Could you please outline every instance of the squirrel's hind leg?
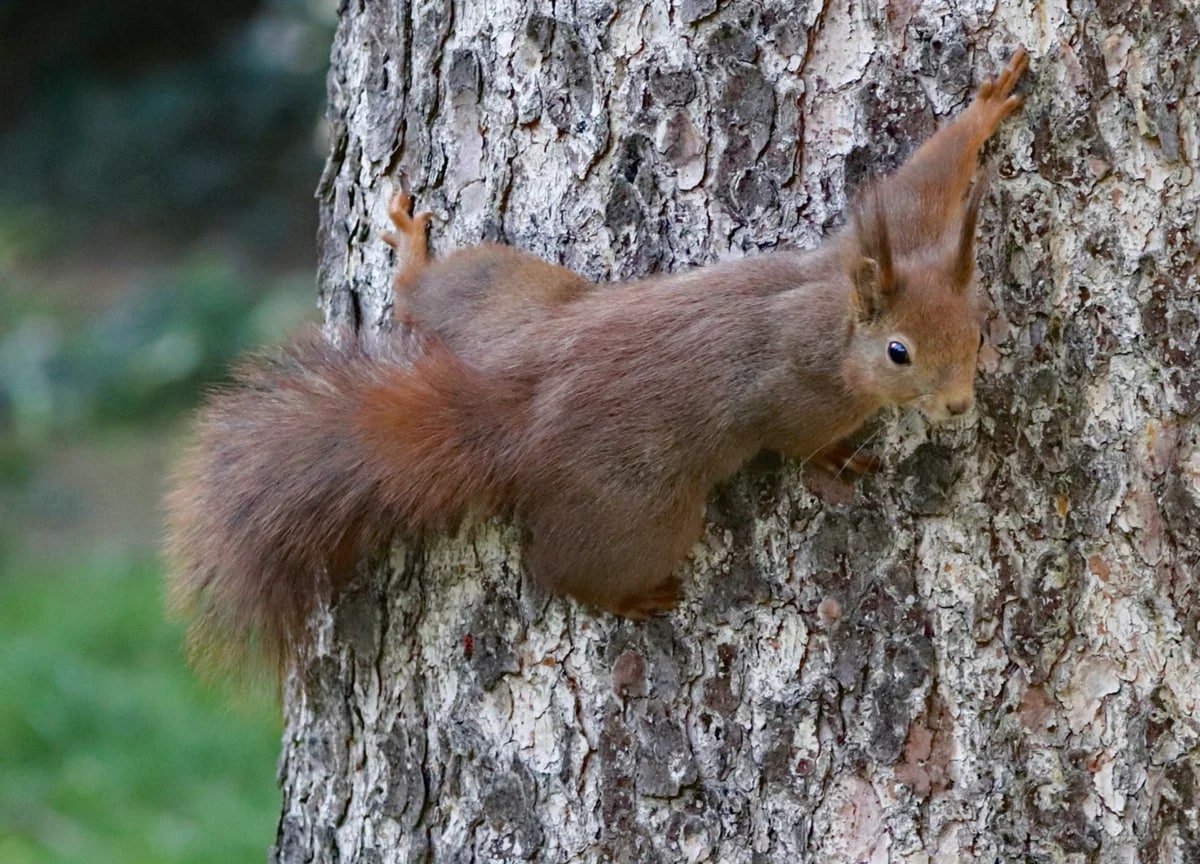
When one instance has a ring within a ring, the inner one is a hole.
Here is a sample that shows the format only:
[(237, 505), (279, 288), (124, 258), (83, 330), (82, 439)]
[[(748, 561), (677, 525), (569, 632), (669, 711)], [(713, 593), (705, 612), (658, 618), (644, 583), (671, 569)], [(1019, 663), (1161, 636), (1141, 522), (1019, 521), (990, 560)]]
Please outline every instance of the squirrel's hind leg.
[(396, 271), (394, 279), (394, 291), (398, 300), (405, 293), (409, 292), (428, 263), (427, 230), (432, 215), (428, 210), (414, 214), (411, 199), (403, 185), (389, 200), (388, 215), (395, 229), (381, 235), (381, 239), (396, 251)]
[(679, 599), (680, 581), (673, 571), (702, 534), (703, 510), (699, 503), (682, 503), (653, 512), (608, 511), (560, 499), (542, 501), (543, 509), (525, 518), (531, 533), (525, 549), (526, 561), (535, 579), (556, 593), (569, 595), (578, 601), (624, 617), (642, 619), (674, 609)]

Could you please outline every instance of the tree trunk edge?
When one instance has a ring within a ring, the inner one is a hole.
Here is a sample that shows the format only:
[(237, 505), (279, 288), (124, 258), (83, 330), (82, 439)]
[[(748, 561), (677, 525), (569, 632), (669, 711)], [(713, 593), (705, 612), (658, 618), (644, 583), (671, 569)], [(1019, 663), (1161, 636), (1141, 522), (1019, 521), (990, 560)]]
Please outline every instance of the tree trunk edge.
[(979, 2), (859, 8), (817, 3), (575, 3), (549, 13), (533, 3), (503, 0), (488, 5), (343, 3), (329, 81), (336, 145), (322, 199), (321, 288), (330, 326), (381, 327), (389, 315), (390, 272), (381, 242), (390, 169), (407, 171), (420, 206), (435, 210), (435, 249), (497, 237), (601, 279), (763, 250), (783, 240), (809, 246), (838, 219), (849, 187), (869, 172), (897, 164), (1019, 42), (1034, 56), (1024, 110), (1006, 123), (992, 149), (1000, 177), (981, 217), (979, 269), (992, 304), (974, 426), (932, 432), (910, 418), (888, 419), (876, 449), (889, 463), (842, 507), (818, 499), (795, 466), (747, 471), (716, 492), (682, 610), (645, 626), (616, 621), (540, 595), (521, 576), (517, 529), (493, 523), (418, 550), (400, 550), (320, 619), (316, 659), (286, 687), (281, 821), (272, 860), (439, 861), (1200, 861), (1196, 573), (1200, 573), (1200, 367), (1192, 362), (1200, 326), (1200, 215), (1193, 175), (1200, 161), (1200, 39), (1186, 3), (1086, 2), (1040, 16)]

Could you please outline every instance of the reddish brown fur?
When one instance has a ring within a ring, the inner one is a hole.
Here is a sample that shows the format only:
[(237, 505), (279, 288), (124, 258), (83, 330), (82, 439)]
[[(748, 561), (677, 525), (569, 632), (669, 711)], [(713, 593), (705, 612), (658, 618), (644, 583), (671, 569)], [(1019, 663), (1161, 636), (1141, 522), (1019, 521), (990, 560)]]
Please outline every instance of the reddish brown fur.
[[(1018, 51), (998, 82), (988, 82), (966, 112), (923, 145), (905, 166), (860, 197), (851, 226), (812, 252), (777, 254), (644, 281), (596, 288), (574, 273), (503, 246), (480, 246), (429, 264), (425, 254), (425, 214), (410, 217), (407, 196), (398, 195), (389, 211), (398, 231), (386, 238), (404, 256), (397, 277), (397, 316), (423, 337), (426, 349), (412, 366), (311, 339), (280, 359), (244, 364), (233, 387), (215, 396), (200, 416), (197, 440), (169, 503), (175, 597), (194, 615), (201, 645), (235, 652), (252, 633), (275, 658), (285, 658), (299, 642), (323, 572), (338, 586), (359, 556), (385, 544), (395, 531), (407, 536), (449, 528), (473, 512), (516, 515), (528, 529), (526, 560), (533, 575), (551, 589), (634, 618), (673, 606), (678, 588), (672, 570), (699, 536), (708, 489), (763, 448), (867, 470), (872, 462), (841, 443), (883, 404), (915, 401), (935, 419), (970, 407), (979, 334), (971, 299), (974, 223), (982, 189), (966, 197), (975, 176), (978, 148), (1020, 100), (1009, 95), (1026, 62)], [(887, 358), (893, 340), (906, 343), (913, 363), (900, 366)]]
[(200, 416), (195, 439), (169, 498), (168, 553), (174, 575), (171, 599), (192, 621), (193, 650), (209, 665), (225, 667), (239, 659), (247, 635), (254, 634), (272, 661), (283, 661), (300, 639), (321, 579), (341, 585), (362, 555), (378, 549), (400, 528), (409, 536), (452, 527), (473, 509), (492, 513), (505, 494), (504, 457), (493, 418), (519, 417), (514, 398), (502, 388), (489, 388), (435, 341), (414, 366), (364, 353), (355, 346), (336, 348), (314, 333), (281, 356), (249, 358), (236, 370), (232, 386), (213, 395)]

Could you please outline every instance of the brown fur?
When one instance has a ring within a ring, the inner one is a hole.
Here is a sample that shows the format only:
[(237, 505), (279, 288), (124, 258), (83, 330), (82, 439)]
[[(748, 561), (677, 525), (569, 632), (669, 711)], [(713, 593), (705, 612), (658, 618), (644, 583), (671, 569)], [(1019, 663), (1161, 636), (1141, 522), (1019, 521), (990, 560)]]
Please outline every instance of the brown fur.
[(168, 554), (173, 570), (172, 601), (193, 621), (193, 650), (210, 665), (225, 666), (236, 660), (246, 635), (254, 634), (271, 660), (282, 661), (296, 644), (322, 577), (341, 585), (361, 556), (379, 548), (400, 528), (409, 536), (451, 528), (473, 509), (493, 513), (504, 495), (503, 454), (493, 445), (498, 431), (493, 418), (519, 417), (514, 398), (501, 387), (487, 388), (444, 348), (432, 341), (422, 359), (411, 367), (349, 347), (334, 347), (314, 333), (278, 357), (264, 355), (246, 360), (236, 369), (232, 386), (213, 395), (201, 413), (194, 441), (169, 497)]
[[(234, 658), (251, 635), (278, 661), (303, 641), (303, 622), (323, 588), (315, 580), (324, 573), (336, 590), (360, 555), (379, 548), (392, 537), (448, 529), (473, 513), (516, 515), (528, 529), (526, 558), (533, 576), (551, 589), (623, 615), (639, 617), (674, 606), (678, 586), (671, 571), (699, 536), (707, 491), (762, 448), (869, 469), (842, 441), (884, 404), (914, 402), (935, 419), (970, 408), (979, 333), (971, 298), (974, 225), (983, 187), (975, 179), (978, 148), (1020, 100), (1009, 95), (1026, 62), (1019, 51), (997, 82), (987, 82), (967, 111), (923, 145), (906, 165), (859, 196), (851, 226), (810, 253), (782, 253), (631, 283), (595, 288), (574, 273), (504, 246), (479, 246), (429, 264), (425, 251), (425, 214), (410, 216), (407, 195), (398, 195), (389, 210), (397, 230), (385, 238), (402, 256), (397, 279), (397, 316), (422, 336), (426, 348), (413, 365), (308, 338), (279, 359), (258, 358), (242, 365), (232, 387), (214, 396), (200, 415), (196, 440), (169, 501), (173, 596), (194, 620), (200, 649)], [(890, 342), (903, 341), (913, 362), (900, 366), (887, 355)]]

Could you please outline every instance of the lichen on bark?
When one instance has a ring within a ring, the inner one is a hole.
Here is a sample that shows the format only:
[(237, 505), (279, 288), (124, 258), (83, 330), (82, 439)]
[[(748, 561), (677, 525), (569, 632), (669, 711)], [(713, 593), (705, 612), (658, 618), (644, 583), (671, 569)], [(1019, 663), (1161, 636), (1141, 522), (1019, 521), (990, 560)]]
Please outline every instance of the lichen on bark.
[(844, 504), (820, 498), (797, 465), (759, 462), (715, 492), (680, 611), (645, 624), (617, 620), (544, 595), (522, 574), (517, 527), (491, 523), (419, 548), (397, 549), (316, 620), (318, 650), (287, 682), (281, 821), (273, 859), (291, 861), (1200, 861), (1200, 678), (1197, 661), (1200, 506), (1200, 366), (1194, 362), (1200, 331), (1200, 36), (1189, 0), (1094, 0), (1030, 9), (984, 2), (873, 3), (620, 0), (342, 3), (330, 77), (331, 158), (321, 190), (321, 295), (331, 326), (379, 330), (388, 319), (390, 282), (382, 231), (391, 175), (406, 172), (420, 206), (434, 210), (435, 251), (497, 238), (604, 281), (815, 242), (841, 220), (848, 194), (867, 177), (900, 163), (1018, 43), (1032, 52), (1026, 102), (988, 149), (997, 176), (981, 219), (978, 261), (989, 309), (974, 417), (956, 428), (933, 429), (907, 413), (883, 417), (874, 447), (886, 464)]

